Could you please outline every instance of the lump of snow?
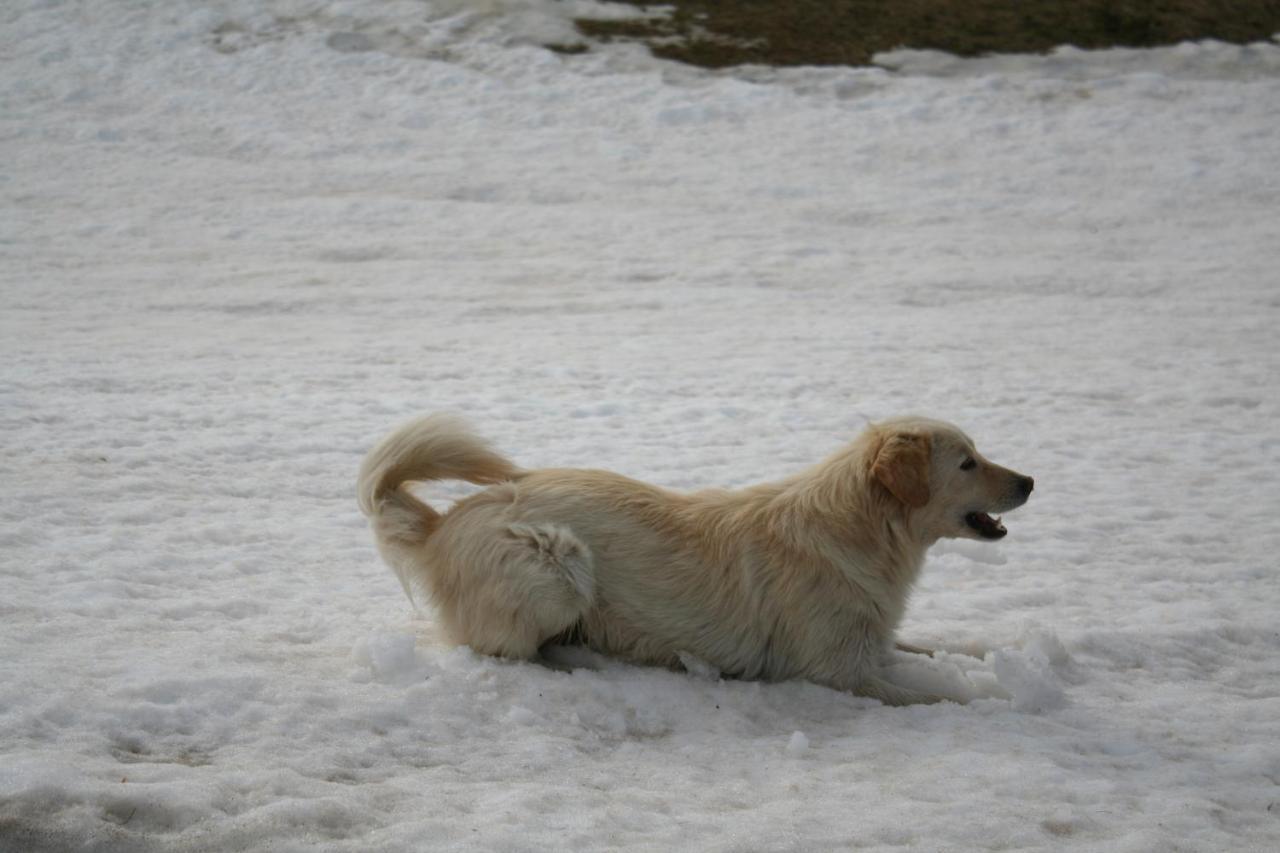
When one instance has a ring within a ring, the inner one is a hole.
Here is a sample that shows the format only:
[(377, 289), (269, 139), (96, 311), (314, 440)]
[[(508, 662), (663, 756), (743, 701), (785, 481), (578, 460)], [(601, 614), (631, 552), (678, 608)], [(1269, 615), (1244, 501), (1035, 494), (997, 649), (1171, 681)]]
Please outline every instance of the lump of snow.
[(413, 635), (376, 632), (356, 642), (351, 654), (356, 663), (369, 669), (377, 679), (385, 681), (404, 680), (414, 675), (420, 667), (415, 650), (415, 639)]
[(1034, 660), (1052, 666), (1062, 666), (1070, 663), (1070, 657), (1060, 639), (1051, 631), (1024, 625), (1021, 632), (1020, 641), (1023, 651)]
[(991, 654), (992, 669), (1000, 686), (1010, 694), (1013, 706), (1016, 710), (1040, 713), (1059, 708), (1066, 704), (1066, 695), (1046, 660), (1025, 652), (1001, 650)]

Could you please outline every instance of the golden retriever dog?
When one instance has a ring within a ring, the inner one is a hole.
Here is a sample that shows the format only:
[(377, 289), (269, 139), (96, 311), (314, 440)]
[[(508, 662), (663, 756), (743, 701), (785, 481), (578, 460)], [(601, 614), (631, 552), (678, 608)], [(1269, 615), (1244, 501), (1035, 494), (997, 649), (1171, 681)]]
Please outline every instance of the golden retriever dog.
[[(358, 481), (359, 506), (372, 522), (380, 552), (397, 573), (408, 595), (426, 592), (448, 637), (478, 652), (516, 659), (537, 659), (544, 644), (569, 640), (634, 663), (677, 667), (685, 654), (710, 664), (729, 676), (766, 680), (806, 679), (893, 705), (938, 702), (940, 698), (888, 682), (881, 671), (927, 548), (943, 536), (997, 540), (1007, 533), (996, 514), (1020, 507), (1032, 491), (1033, 479), (985, 460), (965, 434), (947, 422), (911, 417), (876, 423), (829, 459), (791, 478), (738, 491), (712, 490), (683, 495), (606, 471), (573, 469), (522, 470), (490, 448), (455, 417), (437, 414), (407, 423), (384, 440), (365, 458)], [(448, 479), (490, 486), (441, 514), (409, 492), (405, 483)]]

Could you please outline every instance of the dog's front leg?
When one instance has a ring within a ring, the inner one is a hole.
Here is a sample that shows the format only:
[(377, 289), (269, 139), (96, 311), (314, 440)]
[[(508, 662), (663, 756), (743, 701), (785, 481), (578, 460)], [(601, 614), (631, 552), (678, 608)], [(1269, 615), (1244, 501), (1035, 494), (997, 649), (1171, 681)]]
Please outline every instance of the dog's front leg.
[(812, 679), (852, 694), (875, 699), (887, 705), (896, 706), (938, 703), (949, 698), (892, 683), (883, 676), (883, 659), (890, 654), (891, 637), (878, 636), (872, 631), (858, 632), (847, 633), (845, 643), (826, 660), (835, 667), (824, 673), (810, 671)]
[(933, 657), (935, 653), (935, 650), (906, 643), (896, 641), (895, 646), (896, 650), (905, 653), (923, 655)]
[(876, 699), (887, 705), (896, 706), (903, 706), (917, 704), (934, 704), (942, 701), (946, 701), (946, 697), (925, 693), (893, 684), (875, 675), (867, 675), (850, 690), (853, 694)]
[(953, 701), (948, 697), (932, 694), (895, 684), (880, 676), (878, 667), (864, 665), (849, 670), (831, 679), (814, 679), (821, 681), (834, 688), (846, 691), (854, 695), (875, 699), (887, 705), (898, 706), (917, 704), (932, 704), (944, 701)]

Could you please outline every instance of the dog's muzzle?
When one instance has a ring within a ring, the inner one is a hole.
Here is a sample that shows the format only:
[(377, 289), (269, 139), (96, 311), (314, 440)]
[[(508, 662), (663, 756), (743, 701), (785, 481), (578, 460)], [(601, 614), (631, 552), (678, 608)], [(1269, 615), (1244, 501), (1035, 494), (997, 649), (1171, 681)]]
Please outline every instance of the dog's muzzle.
[[(985, 512), (970, 512), (963, 517), (966, 525), (984, 539), (997, 541), (1008, 534), (999, 516), (993, 516)], [(1013, 493), (1008, 501), (1001, 504), (998, 511), (1008, 511), (1021, 506), (1026, 502), (1034, 487), (1034, 479), (1027, 476), (1017, 475), (1013, 487)]]

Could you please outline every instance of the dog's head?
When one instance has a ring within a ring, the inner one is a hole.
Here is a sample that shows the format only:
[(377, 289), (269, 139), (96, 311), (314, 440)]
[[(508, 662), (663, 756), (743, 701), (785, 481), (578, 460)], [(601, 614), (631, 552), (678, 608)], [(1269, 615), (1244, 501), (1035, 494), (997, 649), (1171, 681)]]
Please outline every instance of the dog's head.
[(995, 541), (1008, 533), (996, 514), (1015, 509), (1026, 502), (1035, 483), (1032, 478), (992, 463), (976, 451), (972, 441), (954, 425), (917, 417), (880, 422), (872, 427), (871, 472), (875, 481), (910, 512), (913, 521), (927, 538), (968, 538)]

